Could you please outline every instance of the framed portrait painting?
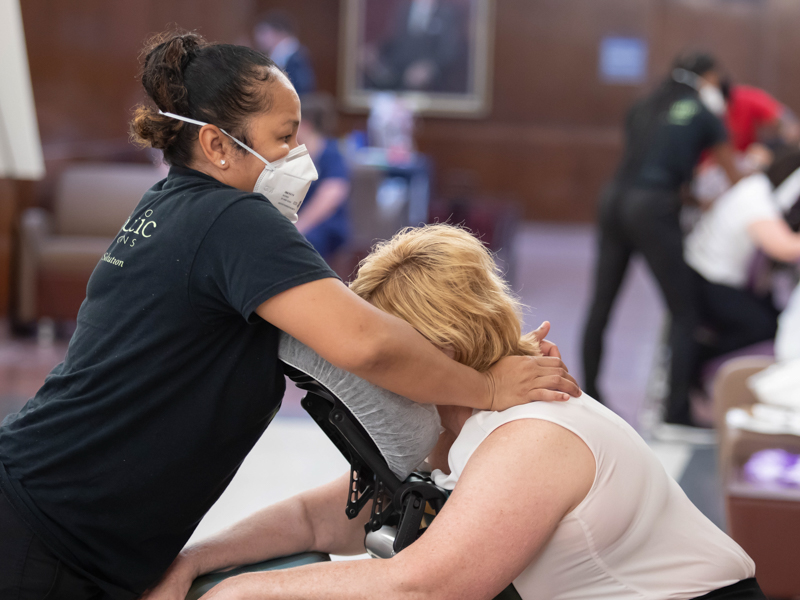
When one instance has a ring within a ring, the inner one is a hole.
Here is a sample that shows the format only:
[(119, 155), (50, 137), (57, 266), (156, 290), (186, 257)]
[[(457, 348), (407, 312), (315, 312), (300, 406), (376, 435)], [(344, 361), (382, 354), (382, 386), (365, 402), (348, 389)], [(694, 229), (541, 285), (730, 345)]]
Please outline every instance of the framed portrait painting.
[(342, 0), (342, 20), (340, 48), (340, 95), (344, 109), (356, 112), (368, 110), (375, 93), (390, 92), (404, 96), (421, 116), (477, 117), (487, 114), (490, 106), (494, 0)]

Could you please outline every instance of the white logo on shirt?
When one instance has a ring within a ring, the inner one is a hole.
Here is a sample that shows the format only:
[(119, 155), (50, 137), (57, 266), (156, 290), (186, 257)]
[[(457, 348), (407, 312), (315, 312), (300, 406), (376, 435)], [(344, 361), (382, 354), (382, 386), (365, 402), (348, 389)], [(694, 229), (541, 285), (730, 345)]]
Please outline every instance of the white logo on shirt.
[(122, 229), (122, 233), (117, 239), (117, 243), (134, 247), (139, 235), (144, 238), (148, 238), (152, 237), (153, 231), (157, 226), (156, 221), (148, 219), (153, 215), (153, 210), (148, 209), (143, 216), (133, 221), (130, 228), (127, 227), (133, 217), (128, 217)]

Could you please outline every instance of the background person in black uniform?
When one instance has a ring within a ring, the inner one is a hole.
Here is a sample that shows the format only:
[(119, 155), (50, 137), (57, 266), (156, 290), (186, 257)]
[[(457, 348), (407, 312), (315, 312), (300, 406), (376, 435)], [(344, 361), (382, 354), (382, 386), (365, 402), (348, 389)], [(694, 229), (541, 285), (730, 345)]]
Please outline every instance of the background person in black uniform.
[[(300, 102), (290, 82), (267, 57), (249, 48), (205, 43), (197, 34), (169, 35), (154, 41), (146, 53), (142, 83), (157, 108), (138, 107), (132, 126), (136, 139), (161, 150), (172, 167), (168, 176), (146, 193), (92, 274), (65, 361), (54, 368), (34, 398), (0, 427), (0, 597), (67, 599), (96, 598), (135, 599), (161, 577), (279, 409), (286, 383), (277, 358), (279, 329), (286, 331), (336, 365), (416, 401), (501, 408), (535, 399), (556, 399), (580, 393), (557, 357), (504, 359), (483, 375), (448, 358), (408, 325), (367, 304), (346, 288), (285, 216), (264, 195), (252, 192), (265, 164), (222, 133), (222, 129), (272, 162), (297, 147)], [(200, 127), (159, 114), (157, 109), (213, 124)]]
[(734, 184), (741, 177), (733, 163), (733, 152), (720, 116), (726, 107), (719, 88), (720, 76), (714, 59), (707, 54), (693, 54), (676, 59), (673, 71), (657, 90), (631, 108), (626, 119), (624, 156), (614, 178), (601, 197), (599, 208), (599, 242), (594, 291), (583, 340), (584, 379), (586, 393), (598, 399), (602, 398), (596, 385), (602, 355), (604, 330), (632, 254), (637, 251), (642, 254), (656, 279), (671, 315), (670, 341), (671, 355), (670, 390), (666, 408), (665, 422), (692, 426), (688, 391), (697, 360), (693, 339), (700, 321), (694, 300), (692, 274), (683, 257), (683, 236), (679, 221), (682, 192), (692, 178), (695, 166), (704, 151), (711, 151)]

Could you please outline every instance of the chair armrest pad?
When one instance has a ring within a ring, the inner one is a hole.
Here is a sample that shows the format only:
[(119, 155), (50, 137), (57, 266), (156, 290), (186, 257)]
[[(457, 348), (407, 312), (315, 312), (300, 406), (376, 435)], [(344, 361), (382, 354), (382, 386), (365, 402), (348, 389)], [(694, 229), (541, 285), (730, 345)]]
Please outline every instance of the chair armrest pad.
[(316, 552), (308, 552), (287, 557), (283, 557), (237, 568), (227, 571), (203, 575), (195, 580), (187, 595), (186, 600), (196, 600), (227, 578), (246, 573), (270, 571), (306, 565), (321, 562), (331, 561), (327, 554)]

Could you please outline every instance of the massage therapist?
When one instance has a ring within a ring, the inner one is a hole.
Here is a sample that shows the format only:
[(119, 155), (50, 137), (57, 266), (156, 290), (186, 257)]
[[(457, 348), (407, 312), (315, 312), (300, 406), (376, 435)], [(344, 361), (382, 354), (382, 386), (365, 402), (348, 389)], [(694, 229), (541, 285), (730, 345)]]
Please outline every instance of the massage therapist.
[(533, 400), (557, 400), (581, 393), (557, 356), (505, 358), (483, 374), (447, 358), (409, 325), (371, 306), (348, 290), (291, 223), (316, 170), (306, 150), (296, 139), (300, 116), (299, 99), (287, 77), (264, 55), (245, 47), (209, 43), (192, 33), (159, 35), (146, 49), (141, 82), (155, 107), (138, 106), (131, 128), (136, 141), (162, 150), (171, 172), (144, 196), (92, 274), (65, 361), (54, 368), (36, 395), (0, 425), (0, 597), (134, 599), (161, 577), (279, 409), (286, 383), (277, 356), (279, 329), (289, 333), (335, 365), (415, 401), (499, 410)]

